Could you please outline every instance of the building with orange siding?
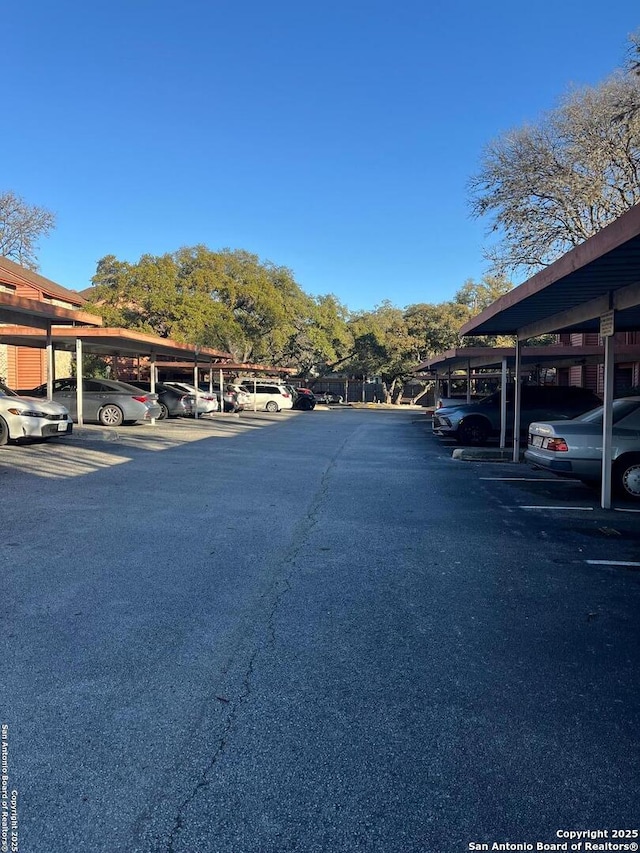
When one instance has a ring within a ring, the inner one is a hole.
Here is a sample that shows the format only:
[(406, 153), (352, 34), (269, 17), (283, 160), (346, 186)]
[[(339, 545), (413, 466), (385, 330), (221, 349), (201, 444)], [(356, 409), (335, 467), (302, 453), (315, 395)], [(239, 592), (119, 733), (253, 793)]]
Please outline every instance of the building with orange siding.
[[(25, 268), (4, 257), (0, 257), (0, 291), (19, 297), (43, 302), (70, 310), (80, 310), (87, 302), (78, 292), (69, 290), (39, 274)], [(12, 388), (32, 388), (46, 381), (46, 354), (44, 349), (4, 345), (0, 344), (0, 376)], [(69, 375), (72, 357), (70, 353), (56, 352), (55, 371), (58, 376)]]

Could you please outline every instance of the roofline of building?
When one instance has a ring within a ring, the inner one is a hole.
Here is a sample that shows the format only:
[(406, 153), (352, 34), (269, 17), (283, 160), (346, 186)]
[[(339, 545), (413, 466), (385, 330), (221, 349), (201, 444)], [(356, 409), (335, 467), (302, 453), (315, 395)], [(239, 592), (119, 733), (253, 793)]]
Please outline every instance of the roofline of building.
[(68, 289), (34, 271), (28, 269), (16, 263), (5, 257), (0, 257), (0, 280), (10, 284), (25, 283), (34, 286), (48, 295), (62, 299), (79, 306), (83, 305), (88, 301), (80, 293)]

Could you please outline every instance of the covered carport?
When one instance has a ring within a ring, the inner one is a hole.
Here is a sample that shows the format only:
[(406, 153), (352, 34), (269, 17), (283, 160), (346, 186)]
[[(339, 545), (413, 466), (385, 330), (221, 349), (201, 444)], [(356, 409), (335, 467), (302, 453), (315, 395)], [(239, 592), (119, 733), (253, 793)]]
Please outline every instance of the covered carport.
[[(611, 462), (613, 377), (615, 353), (615, 332), (640, 330), (640, 205), (636, 205), (608, 226), (499, 299), (462, 327), (461, 335), (516, 335), (513, 375), (520, 376), (522, 364), (523, 343), (532, 338), (549, 333), (598, 332), (603, 339), (604, 384), (603, 450), (601, 504), (604, 509), (611, 508)], [(515, 382), (513, 460), (519, 460), (520, 382)]]
[[(0, 325), (0, 344), (12, 344), (7, 338), (7, 330), (15, 327), (11, 324), (22, 324), (18, 327), (30, 329), (42, 340), (38, 347), (46, 349), (47, 377), (53, 377), (54, 367), (53, 334), (53, 326), (68, 327), (80, 326), (97, 327), (102, 326), (102, 318), (82, 311), (60, 307), (47, 302), (20, 297), (0, 291)], [(49, 397), (51, 394), (51, 387), (49, 386)]]
[[(94, 328), (82, 327), (68, 328), (54, 327), (46, 334), (40, 329), (23, 326), (0, 326), (0, 338), (2, 342), (18, 346), (46, 347), (50, 338), (53, 348), (61, 350), (75, 352), (77, 368), (77, 400), (78, 424), (82, 426), (82, 397), (83, 357), (84, 353), (108, 356), (137, 358), (143, 356), (149, 358), (151, 367), (150, 373), (151, 389), (154, 392), (157, 374), (156, 367), (157, 357), (179, 359), (191, 356), (196, 367), (207, 359), (209, 364), (218, 363), (225, 358), (231, 358), (230, 354), (210, 348), (191, 345), (133, 330), (118, 328)], [(48, 375), (48, 391), (50, 397), (53, 390), (53, 356), (48, 364), (51, 371)]]
[[(450, 385), (453, 379), (465, 381), (467, 402), (471, 402), (472, 380), (500, 376), (501, 400), (501, 413), (500, 448), (506, 447), (506, 384), (514, 376), (517, 348), (465, 347), (449, 350), (426, 361), (416, 368), (416, 372), (430, 371), (436, 386), (436, 395), (440, 381), (447, 381)], [(602, 363), (604, 359), (604, 347), (600, 345), (590, 345), (574, 346), (565, 344), (521, 347), (520, 364), (520, 375), (552, 368), (558, 369)], [(616, 363), (640, 361), (640, 344), (621, 344), (616, 347), (614, 357)], [(499, 373), (480, 373), (492, 369), (499, 369)]]
[[(213, 364), (199, 363), (196, 368), (209, 371), (209, 389), (213, 391), (213, 381), (212, 374), (216, 369), (219, 374), (219, 383), (221, 394), (224, 386), (224, 372), (235, 374), (244, 373), (251, 374), (250, 378), (254, 380), (254, 412), (256, 408), (255, 388), (257, 380), (256, 374), (263, 376), (288, 376), (297, 373), (295, 368), (280, 367), (249, 363), (226, 361)], [(173, 370), (190, 370), (191, 364), (173, 361), (171, 362), (157, 362), (158, 369)]]

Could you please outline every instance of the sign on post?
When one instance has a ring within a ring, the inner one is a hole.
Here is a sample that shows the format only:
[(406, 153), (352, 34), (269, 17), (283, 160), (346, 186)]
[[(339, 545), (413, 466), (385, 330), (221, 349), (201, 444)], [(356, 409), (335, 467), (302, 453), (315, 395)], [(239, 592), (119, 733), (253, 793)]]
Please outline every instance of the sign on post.
[(604, 338), (614, 336), (614, 310), (610, 310), (601, 315), (600, 320), (600, 336)]

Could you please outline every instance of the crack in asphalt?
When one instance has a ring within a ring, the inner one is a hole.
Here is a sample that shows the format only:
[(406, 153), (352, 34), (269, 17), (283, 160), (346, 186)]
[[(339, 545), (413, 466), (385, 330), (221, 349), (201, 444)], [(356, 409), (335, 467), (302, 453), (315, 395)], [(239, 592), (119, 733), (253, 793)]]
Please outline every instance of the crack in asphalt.
[(284, 597), (292, 589), (289, 580), (293, 572), (299, 555), (303, 548), (304, 538), (316, 525), (318, 513), (328, 494), (329, 478), (345, 448), (357, 435), (363, 427), (359, 427), (348, 435), (332, 456), (321, 478), (319, 486), (306, 514), (293, 531), (292, 538), (295, 543), (281, 561), (279, 572), (270, 587), (263, 595), (263, 600), (273, 596), (273, 600), (265, 624), (267, 639), (264, 645), (257, 643), (250, 656), (242, 681), (242, 691), (232, 704), (228, 715), (223, 724), (223, 730), (217, 746), (209, 762), (202, 772), (199, 780), (178, 807), (171, 830), (167, 838), (163, 853), (176, 853), (175, 845), (185, 825), (185, 815), (188, 808), (202, 790), (210, 785), (210, 775), (225, 750), (242, 706), (251, 695), (253, 675), (257, 658), (264, 649), (275, 645), (276, 637), (275, 618)]

